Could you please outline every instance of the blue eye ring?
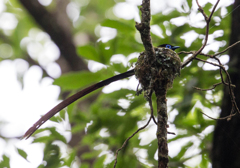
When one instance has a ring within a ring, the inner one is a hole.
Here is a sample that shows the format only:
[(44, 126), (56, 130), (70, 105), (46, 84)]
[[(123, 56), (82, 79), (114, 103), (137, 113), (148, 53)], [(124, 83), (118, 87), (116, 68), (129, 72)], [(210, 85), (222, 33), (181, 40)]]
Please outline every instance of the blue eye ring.
[(171, 45), (166, 45), (166, 49), (167, 48), (171, 49)]

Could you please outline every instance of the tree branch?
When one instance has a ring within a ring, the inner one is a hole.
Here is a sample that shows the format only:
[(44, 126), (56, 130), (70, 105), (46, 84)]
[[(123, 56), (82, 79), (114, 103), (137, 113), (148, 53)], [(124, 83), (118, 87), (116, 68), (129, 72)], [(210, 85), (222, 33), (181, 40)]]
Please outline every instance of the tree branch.
[(208, 39), (209, 31), (209, 27), (212, 16), (215, 11), (216, 8), (220, 0), (218, 0), (214, 6), (212, 11), (211, 12), (210, 16), (208, 18), (207, 16), (204, 12), (201, 6), (199, 5), (198, 0), (196, 0), (197, 3), (199, 8), (197, 9), (201, 12), (205, 19), (207, 25), (206, 26), (206, 30), (204, 42), (203, 44), (197, 52), (196, 52), (184, 62), (183, 63), (181, 67), (182, 68), (184, 68), (188, 63), (192, 62), (195, 57), (199, 54), (201, 53), (201, 52), (205, 47), (207, 43)]
[(141, 23), (137, 23), (137, 21), (135, 26), (136, 28), (140, 33), (141, 37), (146, 53), (147, 51), (148, 60), (153, 61), (155, 57), (155, 51), (153, 46), (152, 43), (150, 32), (150, 25), (151, 15), (150, 4), (150, 0), (143, 0), (141, 9), (142, 15)]
[(62, 55), (68, 63), (71, 68), (73, 71), (86, 70), (88, 69), (87, 66), (83, 60), (77, 55), (75, 46), (72, 40), (72, 35), (70, 30), (66, 28), (63, 21), (57, 21), (56, 16), (44, 8), (38, 1), (33, 0), (19, 0), (22, 4), (28, 11), (33, 17), (38, 24), (49, 34), (51, 38), (59, 48)]

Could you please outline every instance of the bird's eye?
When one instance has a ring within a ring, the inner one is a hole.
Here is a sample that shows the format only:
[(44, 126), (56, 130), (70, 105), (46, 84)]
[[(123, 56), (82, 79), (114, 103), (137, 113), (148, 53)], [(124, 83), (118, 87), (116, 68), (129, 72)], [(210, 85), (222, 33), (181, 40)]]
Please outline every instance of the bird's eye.
[(171, 49), (171, 45), (166, 45), (166, 49), (167, 48)]

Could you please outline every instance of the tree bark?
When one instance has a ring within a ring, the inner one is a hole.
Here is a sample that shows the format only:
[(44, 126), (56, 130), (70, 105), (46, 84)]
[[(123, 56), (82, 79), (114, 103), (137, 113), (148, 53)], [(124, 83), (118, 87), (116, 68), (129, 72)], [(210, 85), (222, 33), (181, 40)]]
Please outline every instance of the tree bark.
[(167, 168), (168, 166), (169, 159), (168, 158), (168, 152), (167, 133), (167, 123), (168, 119), (167, 110), (167, 104), (166, 93), (167, 93), (166, 89), (162, 89), (157, 92), (155, 90), (155, 92), (157, 99), (157, 121), (158, 125), (157, 130), (158, 148), (158, 168)]
[[(236, 114), (230, 121), (224, 120), (218, 120), (215, 128), (213, 140), (213, 146), (211, 155), (213, 168), (235, 168), (240, 167), (240, 132), (239, 134), (240, 126), (240, 114)], [(237, 87), (233, 90), (236, 97), (236, 102), (239, 108), (240, 104), (240, 49), (239, 45), (235, 46), (229, 50), (230, 61), (229, 64), (229, 72), (232, 82)], [(232, 12), (232, 22), (231, 26), (230, 45), (240, 40), (240, 25), (240, 10), (236, 10)], [(221, 112), (220, 117), (223, 117), (229, 115), (232, 107), (232, 104), (230, 100), (229, 91), (225, 85), (224, 90), (224, 94), (221, 107), (222, 111)], [(233, 6), (233, 10), (240, 5), (240, 0), (235, 0)]]

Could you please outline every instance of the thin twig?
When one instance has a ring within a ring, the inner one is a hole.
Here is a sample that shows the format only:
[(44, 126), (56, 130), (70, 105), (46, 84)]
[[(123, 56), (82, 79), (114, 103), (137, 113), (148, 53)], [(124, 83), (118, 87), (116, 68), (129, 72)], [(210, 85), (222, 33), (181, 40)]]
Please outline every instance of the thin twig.
[[(232, 45), (227, 47), (227, 48), (222, 51), (212, 55), (208, 54), (200, 53), (197, 55), (201, 55), (211, 58), (213, 58), (221, 54), (222, 54), (227, 51), (231, 48), (240, 43), (240, 41), (235, 42), (237, 43), (232, 44)], [(177, 53), (178, 55), (185, 54), (193, 54), (196, 52), (192, 51), (181, 51)]]
[(169, 134), (176, 135), (174, 132), (166, 132)]
[(212, 16), (215, 11), (216, 8), (220, 0), (218, 0), (214, 6), (212, 11), (211, 12), (210, 16), (208, 18), (207, 16), (204, 12), (201, 6), (199, 5), (198, 0), (196, 0), (197, 4), (198, 4), (199, 10), (202, 14), (204, 17), (206, 21), (206, 30), (204, 42), (200, 49), (196, 52), (184, 62), (183, 63), (181, 67), (182, 68), (184, 68), (188, 63), (192, 62), (195, 57), (196, 59), (196, 57), (205, 47), (207, 43), (208, 39), (209, 31), (209, 27), (211, 19)]
[[(181, 68), (185, 67), (187, 64), (191, 62), (195, 59), (212, 65), (215, 66), (219, 67), (220, 74), (221, 78), (221, 83), (214, 84), (212, 88), (208, 89), (203, 89), (195, 87), (195, 89), (203, 91), (212, 90), (217, 86), (221, 84), (227, 85), (229, 89), (229, 93), (232, 104), (232, 108), (229, 116), (220, 119), (225, 119), (230, 120), (232, 116), (233, 116), (237, 113), (234, 113), (234, 109), (239, 113), (240, 113), (239, 109), (238, 109), (233, 90), (234, 85), (232, 84), (231, 79), (229, 74), (226, 70), (217, 56), (225, 52), (234, 46), (240, 43), (240, 41), (238, 41), (220, 52), (212, 55), (201, 53), (201, 52), (207, 44), (209, 32), (209, 25), (214, 12), (215, 12), (217, 6), (220, 1), (220, 0), (217, 1), (212, 10), (209, 16), (210, 17), (208, 17), (199, 3), (198, 0), (196, 0), (197, 6), (198, 4), (198, 9), (202, 14), (206, 22), (206, 30), (204, 42), (200, 49), (196, 52), (187, 52), (183, 51), (178, 53), (179, 54), (193, 54), (182, 64)], [(218, 64), (211, 62), (198, 58), (197, 59), (197, 55), (201, 55), (217, 60)], [(223, 72), (225, 73), (227, 78), (225, 83), (225, 81), (223, 76)], [(206, 114), (203, 113), (203, 114), (207, 116)], [(211, 117), (208, 116), (210, 119)]]
[(214, 57), (223, 53), (227, 51), (231, 48), (240, 43), (240, 41), (238, 41), (236, 42), (222, 51), (211, 56)]
[(142, 127), (140, 128), (136, 131), (129, 137), (126, 139), (122, 146), (118, 149), (117, 150), (115, 155), (115, 159), (114, 168), (116, 167), (118, 154), (119, 152), (120, 151), (124, 148), (129, 140), (136, 134), (141, 130), (147, 127), (149, 124), (152, 118), (150, 116), (149, 119), (147, 123)]
[(151, 90), (149, 95), (149, 99), (148, 99), (150, 107), (151, 113), (151, 117), (156, 125), (157, 125), (157, 121), (155, 119), (153, 111), (152, 100), (152, 92), (154, 91)]
[(235, 115), (236, 113), (229, 115), (225, 117), (218, 118), (214, 118), (208, 115), (201, 111), (200, 111), (202, 114), (211, 119), (216, 120), (223, 120), (228, 119)]
[(215, 89), (216, 87), (217, 86), (222, 84), (222, 82), (214, 84), (213, 83), (213, 87), (208, 89), (202, 89), (197, 87), (193, 87), (194, 89), (202, 91), (207, 91)]

